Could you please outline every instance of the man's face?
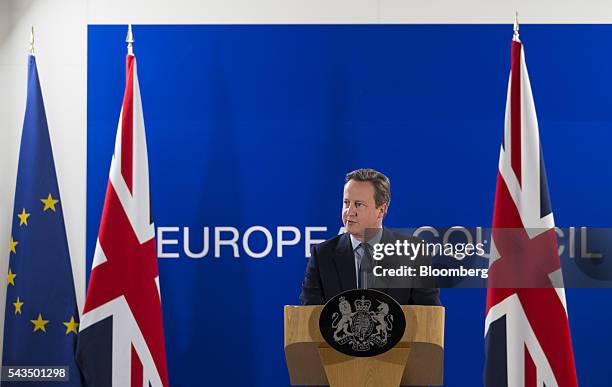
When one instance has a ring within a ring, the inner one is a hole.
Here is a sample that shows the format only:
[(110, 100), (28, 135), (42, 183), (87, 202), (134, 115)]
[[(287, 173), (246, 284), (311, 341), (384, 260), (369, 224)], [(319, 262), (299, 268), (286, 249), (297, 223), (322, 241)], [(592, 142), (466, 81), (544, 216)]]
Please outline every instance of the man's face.
[(366, 181), (349, 180), (344, 187), (343, 199), (342, 220), (347, 232), (359, 239), (363, 240), (366, 229), (380, 228), (382, 225), (382, 221), (386, 208), (386, 203), (376, 208), (374, 196), (375, 192), (373, 183)]

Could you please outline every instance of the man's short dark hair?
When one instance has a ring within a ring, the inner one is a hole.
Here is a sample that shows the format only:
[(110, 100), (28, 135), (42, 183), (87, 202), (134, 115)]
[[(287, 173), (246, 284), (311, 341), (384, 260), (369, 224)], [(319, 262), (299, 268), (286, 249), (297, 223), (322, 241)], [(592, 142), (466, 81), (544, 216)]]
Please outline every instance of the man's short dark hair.
[(386, 175), (373, 169), (361, 168), (348, 173), (345, 178), (345, 183), (347, 183), (351, 180), (360, 181), (369, 181), (374, 185), (375, 191), (374, 199), (377, 208), (386, 202), (388, 207), (390, 203), (390, 180)]

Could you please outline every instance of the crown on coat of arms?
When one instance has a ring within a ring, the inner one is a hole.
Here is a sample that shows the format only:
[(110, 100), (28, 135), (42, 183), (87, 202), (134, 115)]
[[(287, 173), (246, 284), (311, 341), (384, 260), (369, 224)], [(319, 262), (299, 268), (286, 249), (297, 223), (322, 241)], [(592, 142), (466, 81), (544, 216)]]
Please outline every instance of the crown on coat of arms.
[(365, 300), (365, 296), (362, 296), (361, 299), (359, 299), (354, 302), (356, 307), (357, 311), (369, 311), (369, 310), (371, 306), (371, 301), (366, 299)]

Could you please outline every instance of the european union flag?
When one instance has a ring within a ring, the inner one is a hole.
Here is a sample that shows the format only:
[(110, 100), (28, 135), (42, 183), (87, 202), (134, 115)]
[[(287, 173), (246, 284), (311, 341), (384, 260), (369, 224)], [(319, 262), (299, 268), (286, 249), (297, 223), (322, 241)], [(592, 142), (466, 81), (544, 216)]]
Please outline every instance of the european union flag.
[[(37, 70), (35, 58), (32, 54), (29, 58), (27, 99), (20, 150), (12, 226), (9, 249), (9, 267), (6, 279), (7, 293), (4, 321), (3, 366), (37, 366), (56, 367), (69, 367), (69, 382), (58, 385), (81, 386), (81, 378), (74, 357), (79, 318), (60, 195), (41, 90)], [(15, 386), (26, 386), (31, 383), (18, 382)], [(37, 387), (41, 382), (30, 382)], [(46, 376), (46, 372), (34, 374)], [(13, 384), (2, 382), (3, 386)]]

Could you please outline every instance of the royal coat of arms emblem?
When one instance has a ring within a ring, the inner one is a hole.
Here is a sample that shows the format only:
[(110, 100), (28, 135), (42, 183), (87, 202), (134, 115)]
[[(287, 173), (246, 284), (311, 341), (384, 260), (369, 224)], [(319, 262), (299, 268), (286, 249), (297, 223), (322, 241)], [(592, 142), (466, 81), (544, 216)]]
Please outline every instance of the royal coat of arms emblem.
[(321, 316), (320, 325), (323, 335), (331, 346), (345, 353), (357, 356), (372, 356), (386, 351), (396, 344), (404, 333), (405, 321), (401, 308), (392, 298), (385, 294), (377, 291), (360, 289), (343, 293), (328, 302)]

